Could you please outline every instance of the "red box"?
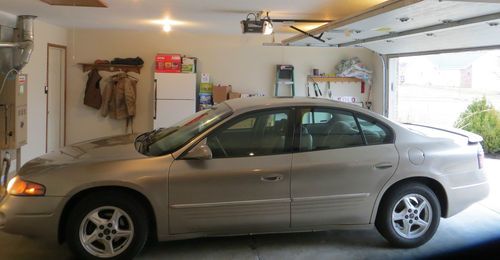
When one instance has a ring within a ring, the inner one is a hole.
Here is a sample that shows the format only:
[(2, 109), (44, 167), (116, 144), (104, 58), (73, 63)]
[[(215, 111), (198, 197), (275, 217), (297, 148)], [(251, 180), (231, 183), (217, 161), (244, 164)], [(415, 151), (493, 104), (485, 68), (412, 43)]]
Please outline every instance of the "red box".
[(155, 70), (156, 72), (165, 73), (180, 73), (182, 68), (182, 59), (180, 54), (157, 54), (155, 60)]

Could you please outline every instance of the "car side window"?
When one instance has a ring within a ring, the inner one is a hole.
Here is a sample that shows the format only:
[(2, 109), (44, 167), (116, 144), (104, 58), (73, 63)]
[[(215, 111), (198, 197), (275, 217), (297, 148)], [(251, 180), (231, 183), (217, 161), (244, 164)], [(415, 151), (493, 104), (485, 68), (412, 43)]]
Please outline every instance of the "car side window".
[(367, 117), (360, 116), (357, 118), (366, 140), (368, 145), (372, 145), (392, 143), (394, 139), (394, 137), (391, 130), (387, 127), (381, 123), (374, 119), (367, 118)]
[(301, 110), (301, 121), (299, 143), (299, 152), (330, 149), (334, 149), (351, 147), (364, 145), (362, 136), (355, 119), (352, 113), (344, 111), (326, 108), (307, 108)]
[(239, 122), (233, 125), (229, 128), (227, 128), (231, 130), (236, 129), (248, 129), (253, 128), (255, 123), (256, 119), (255, 117), (249, 117), (251, 118), (246, 118), (246, 119)]
[(286, 143), (289, 124), (289, 114), (288, 110), (274, 110), (272, 111), (265, 111), (253, 113), (249, 115), (244, 115), (229, 122), (213, 132), (207, 138), (207, 145), (212, 149), (213, 158), (248, 157), (266, 155), (281, 154), (286, 152)]

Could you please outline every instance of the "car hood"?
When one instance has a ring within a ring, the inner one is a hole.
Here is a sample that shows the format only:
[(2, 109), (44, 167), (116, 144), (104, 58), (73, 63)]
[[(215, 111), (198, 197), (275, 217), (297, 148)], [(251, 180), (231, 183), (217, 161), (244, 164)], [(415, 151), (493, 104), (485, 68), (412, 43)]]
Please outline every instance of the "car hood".
[(24, 176), (43, 172), (50, 169), (65, 167), (75, 164), (85, 164), (116, 161), (144, 158), (147, 157), (136, 151), (134, 145), (134, 141), (137, 135), (133, 134), (126, 135), (116, 136), (96, 139), (67, 146), (56, 151), (48, 153), (32, 160), (25, 164), (18, 173), (20, 176)]

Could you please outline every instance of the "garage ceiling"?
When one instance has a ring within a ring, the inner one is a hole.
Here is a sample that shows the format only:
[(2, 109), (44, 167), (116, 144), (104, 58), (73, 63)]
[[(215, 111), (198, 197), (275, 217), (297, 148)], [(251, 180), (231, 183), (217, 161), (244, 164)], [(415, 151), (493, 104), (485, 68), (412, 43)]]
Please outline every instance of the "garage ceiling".
[(311, 31), (314, 36), (324, 32), (324, 43), (304, 35), (300, 35), (284, 40), (283, 43), (288, 45), (309, 46), (362, 46), (383, 54), (392, 54), (414, 52), (500, 45), (500, 4), (489, 1), (457, 1), (421, 0), (397, 0), (386, 2), (367, 11), (349, 18), (338, 20)]
[[(151, 22), (168, 17), (179, 22), (175, 30), (179, 30), (200, 33), (218, 33), (241, 34), (240, 21), (244, 19), (248, 13), (265, 10), (269, 11), (272, 18), (318, 19), (331, 20), (339, 19), (361, 11), (380, 3), (385, 0), (310, 0), (306, 1), (300, 0), (254, 0), (250, 1), (242, 0), (212, 0), (208, 1), (188, 0), (102, 0), (109, 8), (98, 8), (51, 6), (39, 0), (0, 0), (0, 10), (18, 15), (23, 14), (37, 15), (40, 20), (54, 24), (71, 28), (95, 28), (149, 30), (158, 30), (160, 26)], [(288, 26), (282, 26), (282, 32)]]

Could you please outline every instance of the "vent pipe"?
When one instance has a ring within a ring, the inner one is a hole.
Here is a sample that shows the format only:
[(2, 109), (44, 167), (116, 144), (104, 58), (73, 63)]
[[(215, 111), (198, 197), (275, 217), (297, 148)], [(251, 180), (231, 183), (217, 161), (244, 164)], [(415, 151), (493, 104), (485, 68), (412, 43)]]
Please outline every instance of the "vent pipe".
[(22, 69), (29, 61), (33, 50), (34, 36), (34, 20), (37, 16), (27, 15), (18, 16), (18, 20), (17, 27), (18, 35), (15, 42), (0, 42), (0, 48), (10, 48), (14, 49), (14, 55), (13, 68), (9, 69), (14, 69), (18, 71)]

